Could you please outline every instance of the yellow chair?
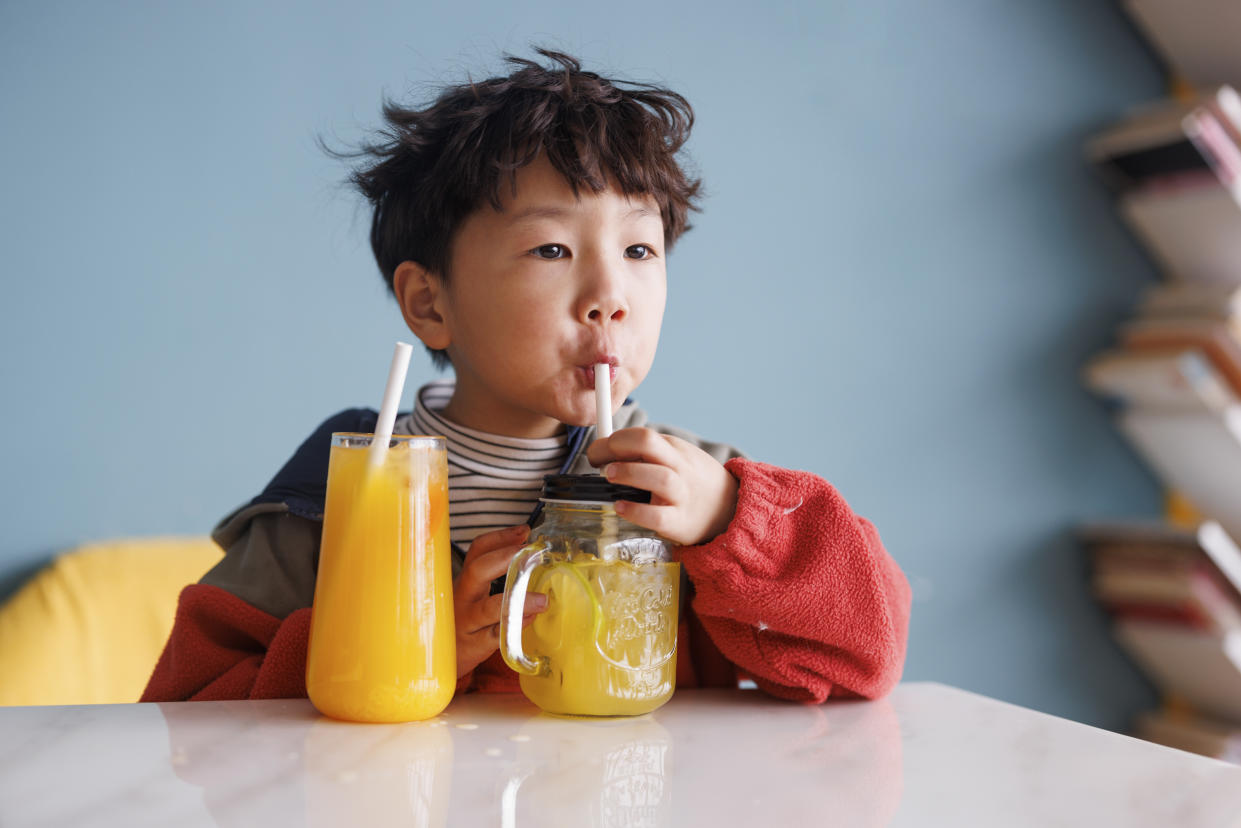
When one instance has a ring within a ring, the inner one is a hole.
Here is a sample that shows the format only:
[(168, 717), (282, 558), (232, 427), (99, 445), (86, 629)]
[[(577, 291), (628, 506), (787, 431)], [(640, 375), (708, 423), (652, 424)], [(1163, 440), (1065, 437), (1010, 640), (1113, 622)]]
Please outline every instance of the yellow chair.
[(171, 631), (178, 594), (185, 585), (196, 582), (223, 554), (208, 537), (122, 540), (86, 545), (62, 554), (30, 580), (0, 608), (0, 705), (44, 705), (136, 702)]

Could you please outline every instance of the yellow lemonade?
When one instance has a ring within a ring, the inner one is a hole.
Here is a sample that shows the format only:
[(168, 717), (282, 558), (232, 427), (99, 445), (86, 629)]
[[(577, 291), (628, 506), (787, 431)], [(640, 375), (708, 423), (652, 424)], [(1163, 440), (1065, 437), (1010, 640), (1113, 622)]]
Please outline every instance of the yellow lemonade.
[(624, 560), (600, 560), (588, 557), (538, 567), (531, 576), (530, 590), (547, 594), (549, 606), (521, 633), (524, 652), (545, 657), (551, 672), (539, 676), (520, 675), (520, 686), (527, 697), (545, 711), (559, 714), (605, 716), (645, 714), (669, 700), (675, 688), (676, 643), (679, 602), (680, 563), (672, 562), (634, 564)]
[(455, 631), (448, 521), (447, 464), (442, 438), (396, 437), (379, 465), (368, 469), (369, 435), (333, 435), (322, 539), (311, 624), (306, 683), (311, 701), (325, 715), (352, 721), (395, 722), (427, 719), (441, 712), (454, 694), (456, 679)]

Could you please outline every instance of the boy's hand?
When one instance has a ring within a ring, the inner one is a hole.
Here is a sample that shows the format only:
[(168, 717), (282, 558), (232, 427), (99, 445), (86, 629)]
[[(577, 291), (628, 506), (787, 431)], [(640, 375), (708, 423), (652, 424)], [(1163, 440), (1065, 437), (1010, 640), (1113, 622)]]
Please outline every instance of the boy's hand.
[(726, 529), (735, 512), (738, 488), (736, 479), (717, 461), (701, 449), (678, 437), (660, 434), (649, 428), (627, 428), (613, 433), (610, 437), (594, 441), (587, 450), (587, 457), (610, 481), (650, 491), (652, 495), (650, 504), (617, 502), (617, 512), (631, 522), (652, 530), (673, 541), (686, 545), (696, 545), (714, 538)]
[[(510, 562), (521, 549), (529, 535), (529, 527), (524, 524), (481, 534), (472, 542), (466, 555), (463, 567), (454, 584), (454, 604), (456, 627), (457, 675), (460, 679), (493, 654), (498, 649), (501, 609), (503, 594), (489, 595), (491, 582), (507, 572)], [(547, 607), (546, 595), (528, 591), (524, 609), (523, 625), (530, 623), (537, 614)]]

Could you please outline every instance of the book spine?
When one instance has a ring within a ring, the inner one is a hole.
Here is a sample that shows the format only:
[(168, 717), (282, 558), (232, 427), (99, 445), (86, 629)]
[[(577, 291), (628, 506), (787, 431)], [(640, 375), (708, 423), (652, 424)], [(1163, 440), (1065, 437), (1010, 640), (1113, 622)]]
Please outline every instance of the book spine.
[(1187, 135), (1218, 175), (1220, 181), (1231, 189), (1235, 189), (1241, 176), (1241, 152), (1225, 131), (1215, 115), (1208, 109), (1204, 107), (1191, 112), (1184, 120), (1183, 125)]

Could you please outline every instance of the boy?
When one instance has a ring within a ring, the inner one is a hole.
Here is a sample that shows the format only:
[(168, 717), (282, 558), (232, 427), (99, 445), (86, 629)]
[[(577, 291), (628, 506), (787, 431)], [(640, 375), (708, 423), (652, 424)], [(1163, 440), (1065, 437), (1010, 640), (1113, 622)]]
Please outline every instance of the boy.
[[(906, 581), (869, 522), (855, 515), (829, 483), (811, 474), (767, 466), (677, 429), (651, 425), (629, 397), (653, 362), (664, 309), (666, 252), (684, 231), (700, 187), (675, 160), (692, 127), (692, 108), (679, 94), (652, 86), (616, 83), (585, 71), (568, 55), (539, 50), (553, 67), (511, 57), (512, 75), (448, 89), (423, 111), (386, 104), (387, 140), (362, 148), (352, 180), (373, 204), (372, 249), (407, 323), (440, 368), (451, 364), (456, 378), (420, 388), (414, 411), (398, 419), (396, 433), (442, 433), (448, 440), (459, 690), (516, 690), (516, 678), (497, 654), (500, 599), (491, 589), (527, 536), (544, 473), (602, 470), (609, 479), (653, 492), (650, 504), (617, 503), (622, 516), (676, 541), (691, 586), (679, 633), (678, 685), (734, 687), (743, 673), (772, 695), (806, 701), (884, 694), (898, 681), (903, 662), (910, 597)], [(198, 583), (183, 590), (174, 629), (142, 700), (305, 696), (304, 672), (331, 431), (373, 431), (375, 412), (357, 409), (331, 417), (308, 439), (259, 496), (221, 522), (214, 534), (227, 556)], [(594, 363), (611, 364), (615, 433), (594, 441)], [(546, 598), (531, 594), (525, 612), (541, 612)]]

